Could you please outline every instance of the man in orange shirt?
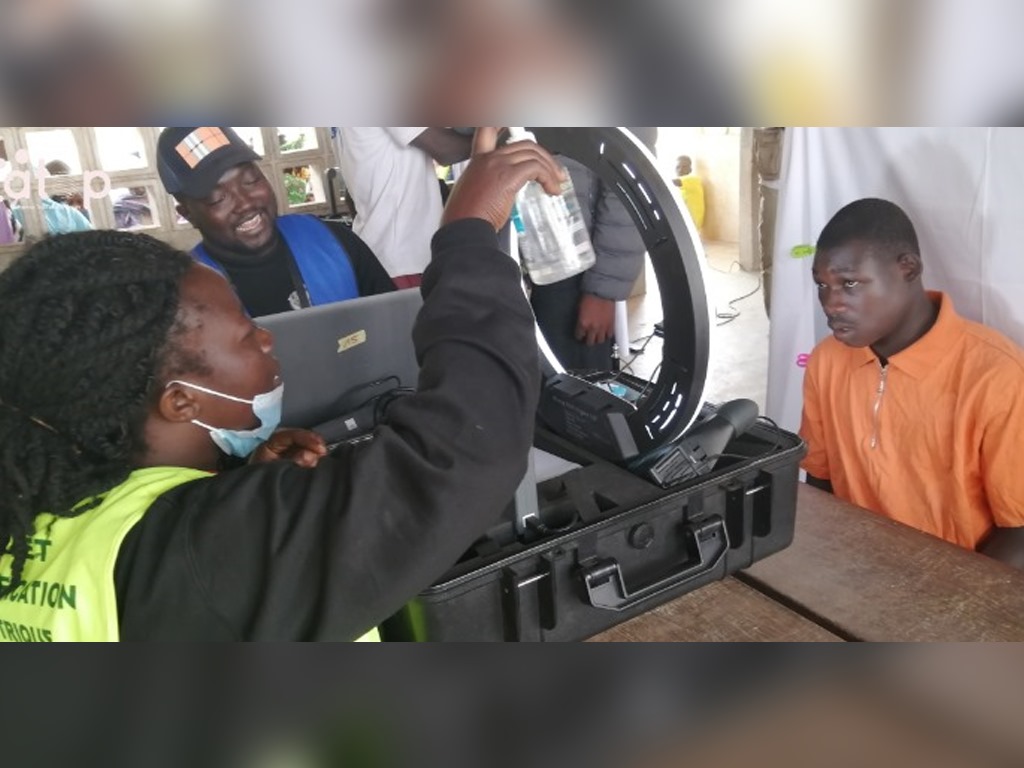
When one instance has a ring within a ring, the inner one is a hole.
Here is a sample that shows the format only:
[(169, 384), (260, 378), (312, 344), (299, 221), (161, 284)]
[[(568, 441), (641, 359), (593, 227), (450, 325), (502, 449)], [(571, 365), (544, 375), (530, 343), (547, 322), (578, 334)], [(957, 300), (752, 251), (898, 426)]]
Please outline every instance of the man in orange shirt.
[(867, 198), (846, 205), (827, 223), (818, 240), (812, 271), (832, 335), (815, 348), (805, 373), (801, 434), (810, 449), (802, 464), (810, 483), (861, 506), (954, 543), (1024, 568), (1024, 473), (1020, 466), (1024, 433), (1024, 352), (998, 332), (958, 316), (948, 295), (924, 290), (916, 232), (905, 212), (889, 201)]

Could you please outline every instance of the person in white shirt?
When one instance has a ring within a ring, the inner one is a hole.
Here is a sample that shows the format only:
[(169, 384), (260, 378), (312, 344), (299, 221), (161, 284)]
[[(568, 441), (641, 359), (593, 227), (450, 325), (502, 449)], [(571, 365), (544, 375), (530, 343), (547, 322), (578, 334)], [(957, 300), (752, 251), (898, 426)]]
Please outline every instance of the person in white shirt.
[(399, 127), (338, 128), (340, 143), (339, 159), (343, 178), (355, 211), (352, 230), (368, 244), (399, 288), (419, 286), (422, 273), (430, 259), (430, 242), (440, 220), (443, 204), (434, 162), (447, 165), (469, 158), (472, 137), (449, 128)]

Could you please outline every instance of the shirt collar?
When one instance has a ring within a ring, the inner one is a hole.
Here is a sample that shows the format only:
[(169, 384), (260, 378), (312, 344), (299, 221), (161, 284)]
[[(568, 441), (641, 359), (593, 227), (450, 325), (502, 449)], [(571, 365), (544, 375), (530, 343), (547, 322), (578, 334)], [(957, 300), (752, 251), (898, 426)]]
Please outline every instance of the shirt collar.
[(963, 321), (956, 312), (951, 297), (944, 293), (936, 291), (927, 291), (928, 298), (940, 308), (935, 323), (922, 337), (905, 349), (891, 356), (889, 362), (915, 379), (924, 379), (928, 374), (937, 369), (941, 362), (956, 343), (963, 329)]
[[(923, 379), (936, 368), (949, 350), (954, 345), (962, 330), (963, 322), (955, 310), (951, 297), (940, 291), (927, 291), (928, 298), (939, 306), (939, 312), (935, 324), (919, 339), (905, 349), (893, 355), (888, 359), (888, 363), (917, 379)], [(849, 352), (856, 365), (878, 364), (878, 358), (869, 346), (860, 348), (849, 348)]]

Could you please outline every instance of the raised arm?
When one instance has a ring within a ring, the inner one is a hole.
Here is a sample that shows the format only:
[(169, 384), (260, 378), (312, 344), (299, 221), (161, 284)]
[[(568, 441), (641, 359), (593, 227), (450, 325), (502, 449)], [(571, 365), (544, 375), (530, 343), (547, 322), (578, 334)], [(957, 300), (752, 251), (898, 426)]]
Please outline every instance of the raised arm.
[(450, 128), (440, 128), (428, 127), (413, 140), (411, 144), (425, 152), (442, 165), (447, 165), (465, 160), (470, 156), (472, 148), (472, 137), (460, 133)]
[[(142, 626), (123, 626), (123, 637), (208, 635), (212, 625), (227, 638), (275, 639), (355, 639), (387, 617), (446, 572), (508, 505), (526, 469), (540, 384), (533, 316), (522, 289), (519, 266), (498, 248), (496, 231), (508, 217), (516, 191), (530, 178), (556, 193), (561, 170), (548, 153), (532, 144), (495, 148), (495, 129), (482, 129), (477, 134), (474, 158), (453, 191), (422, 284), (424, 303), (412, 334), (421, 366), (418, 391), (395, 402), (372, 441), (335, 452), (309, 470), (283, 462), (234, 470), (166, 495), (144, 520), (125, 568), (132, 571), (125, 615), (147, 617)], [(173, 596), (177, 610), (154, 616), (144, 609), (158, 593)], [(154, 626), (165, 614), (174, 617), (170, 625)]]

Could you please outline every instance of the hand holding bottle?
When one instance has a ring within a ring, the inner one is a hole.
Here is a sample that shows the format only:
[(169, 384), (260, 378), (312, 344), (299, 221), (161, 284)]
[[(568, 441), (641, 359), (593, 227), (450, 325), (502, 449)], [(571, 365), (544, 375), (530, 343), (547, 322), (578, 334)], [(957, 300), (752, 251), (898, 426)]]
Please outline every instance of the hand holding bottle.
[[(561, 281), (585, 271), (595, 264), (596, 256), (590, 239), (587, 222), (584, 216), (571, 179), (566, 172), (558, 195), (554, 195), (530, 181), (518, 192), (512, 218), (517, 237), (519, 257), (534, 285), (544, 285)], [(513, 138), (532, 139), (532, 135), (523, 128), (511, 128)]]
[(550, 195), (560, 195), (567, 172), (544, 148), (531, 141), (521, 141), (497, 147), (498, 128), (477, 128), (474, 138), (471, 160), (452, 190), (441, 220), (442, 225), (461, 219), (476, 218), (486, 219), (498, 232), (508, 221), (517, 193), (527, 182), (535, 181)]

